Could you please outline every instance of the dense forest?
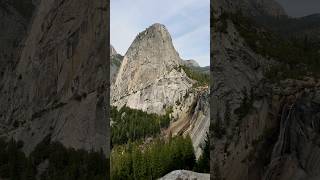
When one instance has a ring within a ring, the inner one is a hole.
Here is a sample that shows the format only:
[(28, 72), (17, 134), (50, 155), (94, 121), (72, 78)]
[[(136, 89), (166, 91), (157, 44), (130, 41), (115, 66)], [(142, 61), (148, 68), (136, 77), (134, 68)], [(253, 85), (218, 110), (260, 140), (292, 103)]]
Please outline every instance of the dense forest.
[(152, 179), (156, 179), (163, 176), (168, 173), (174, 170), (181, 169), (193, 170), (196, 164), (193, 146), (192, 145), (191, 138), (188, 136), (185, 138), (181, 136), (177, 136), (166, 140), (158, 138), (149, 144), (129, 143), (125, 145), (119, 146), (114, 147), (111, 154), (111, 179), (116, 180), (128, 180), (133, 179), (137, 180)]
[(194, 85), (194, 87), (204, 86), (209, 84), (210, 77), (208, 73), (202, 72), (198, 70), (195, 70), (191, 68), (184, 65), (182, 65), (177, 68), (178, 71), (181, 71), (182, 68), (183, 70), (189, 78), (190, 78), (197, 81)]
[(305, 37), (297, 36), (285, 37), (281, 35), (281, 33), (271, 30), (272, 28), (268, 28), (258, 24), (253, 19), (243, 16), (241, 12), (233, 14), (222, 14), (219, 20), (220, 23), (218, 27), (221, 32), (225, 32), (228, 26), (227, 19), (232, 21), (242, 37), (244, 38), (249, 47), (257, 53), (269, 58), (277, 60), (280, 64), (269, 69), (266, 73), (266, 78), (273, 80), (279, 80), (289, 78), (301, 78), (306, 75), (311, 74), (319, 77), (320, 61), (319, 45), (305, 35)]
[[(166, 114), (164, 115), (149, 114), (140, 110), (131, 109), (127, 107), (123, 107), (119, 110), (115, 107), (111, 107), (112, 129), (112, 147), (113, 147), (111, 155), (111, 179), (138, 179), (155, 179), (161, 177), (174, 170), (183, 169), (193, 170), (199, 172), (209, 172), (209, 140), (204, 144), (203, 149), (204, 152), (197, 162), (196, 161), (191, 139), (189, 136), (185, 137), (181, 136), (165, 138), (160, 138), (160, 133), (162, 128), (167, 128), (170, 123), (170, 118), (169, 114), (172, 112), (172, 108), (168, 108)], [(148, 141), (145, 141), (147, 137), (152, 138)]]
[(76, 150), (72, 148), (66, 148), (60, 143), (50, 141), (50, 137), (48, 135), (42, 142), (38, 144), (33, 152), (27, 157), (22, 151), (23, 143), (20, 141), (17, 142), (13, 140), (7, 142), (1, 139), (0, 142), (0, 178), (15, 180), (33, 180), (37, 177), (42, 180), (104, 180), (109, 177), (109, 163), (103, 152), (89, 152), (82, 150)]
[(111, 142), (112, 146), (119, 144), (126, 144), (129, 140), (132, 141), (140, 140), (144, 139), (148, 137), (154, 137), (160, 134), (162, 128), (167, 128), (170, 123), (170, 119), (169, 115), (172, 111), (172, 108), (168, 108), (165, 115), (149, 114), (140, 110), (131, 109), (127, 107), (123, 107), (119, 110), (115, 107), (111, 107), (111, 117), (112, 125)]

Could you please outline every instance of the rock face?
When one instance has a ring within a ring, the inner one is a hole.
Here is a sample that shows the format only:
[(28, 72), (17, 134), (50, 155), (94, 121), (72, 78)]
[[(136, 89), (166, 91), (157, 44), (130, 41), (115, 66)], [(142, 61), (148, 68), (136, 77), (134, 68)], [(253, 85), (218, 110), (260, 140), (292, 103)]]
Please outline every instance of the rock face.
[[(238, 180), (286, 180), (319, 179), (319, 148), (317, 140), (320, 134), (318, 125), (319, 121), (319, 80), (312, 77), (302, 80), (288, 79), (275, 83), (265, 78), (265, 72), (271, 67), (278, 64), (278, 60), (265, 57), (256, 53), (250, 48), (233, 23), (230, 19), (225, 19), (227, 26), (226, 31), (221, 31), (215, 26), (211, 27), (213, 33), (211, 42), (215, 42), (212, 46), (212, 78), (214, 83), (211, 87), (210, 107), (212, 128), (210, 141), (211, 149), (211, 175), (213, 179)], [(213, 7), (212, 16), (216, 18), (218, 27), (222, 22), (220, 16), (222, 12), (229, 12), (229, 1), (214, 1), (215, 5), (220, 3), (220, 7)], [(271, 9), (265, 5), (264, 9)]]
[(210, 123), (209, 96), (207, 87), (203, 88), (199, 88), (194, 91), (196, 92), (189, 92), (186, 98), (180, 100), (179, 105), (173, 106), (173, 110), (172, 117), (176, 120), (171, 123), (169, 129), (168, 127), (166, 135), (190, 135), (192, 140), (195, 153), (197, 160), (203, 152), (202, 148), (204, 145), (204, 141), (207, 137), (207, 133), (209, 132)]
[[(19, 57), (17, 52), (21, 52), (23, 46), (22, 39), (26, 36), (30, 18), (29, 16), (23, 16), (16, 7), (17, 4), (13, 4), (8, 1), (0, 1), (0, 18), (1, 22), (0, 27), (0, 32), (1, 36), (0, 41), (0, 83), (7, 71), (9, 71), (15, 67), (17, 63)], [(31, 4), (30, 12), (31, 14), (35, 8)]]
[(199, 173), (191, 172), (193, 171), (181, 170), (176, 170), (159, 179), (160, 180), (196, 180), (209, 180), (210, 178), (210, 174)]
[[(284, 100), (285, 103), (280, 114), (280, 129), (278, 138), (273, 149), (269, 165), (264, 177), (265, 180), (281, 179), (286, 180), (295, 180), (306, 179), (311, 180), (320, 178), (320, 165), (319, 167), (320, 159), (319, 160), (320, 154), (319, 139), (320, 135), (319, 131), (320, 127), (319, 125), (320, 121), (320, 86), (308, 86), (298, 83), (298, 86), (303, 87), (304, 89), (292, 94)], [(295, 89), (294, 84), (290, 82), (288, 87)]]
[(166, 108), (174, 105), (177, 100), (182, 98), (192, 86), (193, 81), (187, 77), (185, 73), (179, 70), (178, 67), (183, 63), (173, 46), (170, 34), (162, 24), (155, 24), (139, 34), (134, 41), (125, 55), (114, 85), (112, 88), (112, 105), (120, 107), (125, 105), (131, 108), (138, 109), (148, 112), (163, 114), (165, 113)]
[[(5, 71), (0, 86), (0, 114), (1, 136), (10, 137), (24, 141), (24, 151), (29, 154), (37, 144), (47, 136), (51, 136), (52, 141), (59, 141), (66, 146), (78, 149), (97, 150), (103, 149), (107, 156), (109, 147), (107, 138), (109, 133), (106, 106), (108, 102), (107, 98), (109, 94), (107, 86), (109, 80), (106, 76), (108, 72), (108, 44), (109, 40), (106, 31), (108, 27), (108, 2), (81, 0), (51, 0), (49, 1), (39, 1), (35, 12), (28, 26), (28, 32), (21, 38), (19, 51), (14, 51), (17, 55), (15, 63), (10, 57), (4, 58)], [(19, 25), (13, 24), (14, 28), (21, 29)], [(15, 39), (14, 36), (8, 37)]]
[(111, 100), (112, 105), (119, 107), (125, 106), (135, 109), (139, 109), (149, 113), (165, 114), (168, 108), (172, 108), (173, 112), (171, 115), (174, 120), (166, 131), (166, 135), (172, 134), (175, 135), (190, 135), (193, 143), (197, 158), (201, 155), (202, 151), (201, 147), (209, 130), (209, 108), (208, 87), (196, 88), (193, 87), (195, 80), (190, 79), (181, 67), (183, 63), (173, 46), (171, 37), (164, 25), (158, 24), (154, 24), (138, 35), (124, 57), (116, 78), (115, 82), (112, 86), (112, 96)]

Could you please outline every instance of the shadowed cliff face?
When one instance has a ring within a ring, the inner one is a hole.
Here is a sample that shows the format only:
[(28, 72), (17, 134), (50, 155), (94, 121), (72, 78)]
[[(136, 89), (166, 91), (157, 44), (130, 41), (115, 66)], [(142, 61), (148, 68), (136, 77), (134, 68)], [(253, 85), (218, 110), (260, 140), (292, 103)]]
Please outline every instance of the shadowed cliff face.
[[(0, 85), (0, 112), (1, 136), (10, 137), (25, 141), (24, 151), (30, 153), (37, 144), (47, 135), (51, 135), (52, 141), (59, 141), (68, 147), (73, 147), (78, 149), (97, 150), (103, 149), (108, 155), (108, 120), (106, 116), (106, 110), (108, 91), (108, 46), (109, 41), (107, 33), (108, 23), (108, 5), (106, 1), (68, 0), (51, 0), (39, 2), (31, 20), (26, 26), (28, 30), (21, 38), (19, 50), (12, 51), (17, 55), (15, 65), (9, 68), (12, 63), (10, 56), (4, 59), (7, 67)], [(18, 15), (13, 18), (20, 18)], [(8, 38), (16, 39), (12, 36)]]
[(320, 162), (319, 158), (320, 152), (319, 142), (320, 132), (319, 134), (320, 126), (320, 100), (319, 102), (320, 94), (319, 87), (315, 89), (309, 89), (299, 94), (298, 97), (292, 98), (289, 104), (290, 100), (286, 100), (287, 104), (282, 109), (280, 121), (280, 130), (278, 139), (274, 146), (270, 162), (265, 177), (266, 180), (279, 179), (289, 180), (290, 179), (316, 179), (320, 178)]
[(23, 6), (17, 7), (18, 3), (14, 1), (8, 1), (2, 0), (0, 3), (0, 18), (1, 22), (0, 27), (0, 32), (1, 36), (0, 41), (0, 81), (6, 81), (5, 76), (9, 70), (10, 71), (16, 67), (21, 51), (24, 45), (24, 39), (27, 33), (30, 23), (30, 17), (34, 11), (34, 6), (30, 5), (32, 7), (27, 7), (26, 12), (28, 12), (27, 16), (21, 11), (24, 7)]
[[(257, 43), (254, 39), (248, 39), (244, 31), (230, 17), (223, 14), (232, 14), (236, 11), (229, 11), (228, 6), (230, 2), (226, 1), (214, 2), (220, 4), (219, 8), (213, 7), (212, 16), (214, 20), (212, 24), (213, 59), (211, 67), (213, 82), (211, 89), (211, 172), (211, 179), (241, 180), (246, 179), (253, 180), (266, 179), (270, 180), (309, 179), (319, 179), (318, 150), (319, 124), (319, 89), (320, 85), (319, 79), (311, 75), (296, 79), (292, 76), (291, 78), (280, 78), (269, 79), (271, 68), (287, 62), (282, 59), (261, 54), (251, 45)], [(257, 27), (257, 32), (267, 32), (266, 29)]]

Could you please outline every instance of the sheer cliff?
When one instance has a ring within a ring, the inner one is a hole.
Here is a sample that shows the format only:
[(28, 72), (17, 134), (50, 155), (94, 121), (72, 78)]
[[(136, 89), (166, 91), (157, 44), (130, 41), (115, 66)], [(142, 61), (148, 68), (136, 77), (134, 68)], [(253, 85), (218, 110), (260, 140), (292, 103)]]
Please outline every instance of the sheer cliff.
[[(20, 13), (27, 13), (27, 9), (13, 7), (5, 1), (1, 1), (1, 20), (1, 26), (6, 27), (1, 29), (1, 45), (0, 114), (1, 136), (24, 141), (23, 151), (30, 153), (38, 143), (42, 141), (45, 137), (50, 136), (52, 141), (58, 141), (67, 147), (72, 147), (77, 149), (98, 150), (102, 149), (108, 155), (108, 122), (106, 108), (107, 104), (108, 90), (108, 49), (109, 36), (107, 32), (108, 26), (108, 5), (106, 1), (68, 0), (51, 0), (47, 1), (39, 1), (33, 5), (35, 9), (28, 20)], [(10, 51), (5, 47), (10, 47)]]

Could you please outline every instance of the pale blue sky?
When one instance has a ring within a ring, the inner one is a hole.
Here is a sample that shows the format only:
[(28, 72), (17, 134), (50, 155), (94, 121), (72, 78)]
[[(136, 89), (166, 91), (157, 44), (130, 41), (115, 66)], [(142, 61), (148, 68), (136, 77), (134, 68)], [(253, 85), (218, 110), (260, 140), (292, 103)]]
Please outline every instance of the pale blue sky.
[(172, 37), (174, 46), (182, 59), (194, 59), (202, 66), (209, 66), (210, 62), (210, 1), (208, 0), (111, 0), (111, 19), (110, 17), (111, 25), (111, 43), (120, 54), (124, 55), (138, 33), (144, 30), (151, 25), (155, 23), (160, 23), (166, 26)]

